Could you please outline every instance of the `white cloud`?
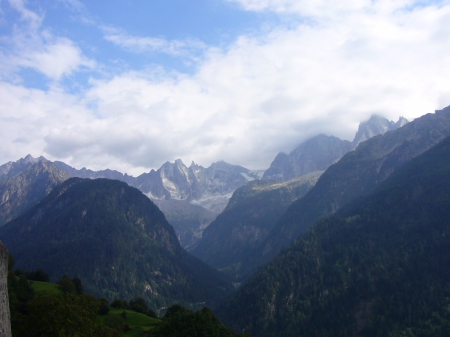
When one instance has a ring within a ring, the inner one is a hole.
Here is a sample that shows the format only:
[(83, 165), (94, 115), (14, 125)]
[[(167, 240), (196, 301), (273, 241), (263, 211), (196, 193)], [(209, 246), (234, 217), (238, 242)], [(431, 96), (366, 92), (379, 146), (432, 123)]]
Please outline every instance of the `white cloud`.
[(108, 27), (104, 27), (105, 35), (105, 39), (131, 52), (138, 53), (159, 52), (177, 56), (188, 56), (194, 51), (202, 50), (206, 49), (206, 45), (202, 42), (195, 39), (173, 40), (169, 40), (159, 37), (143, 37), (133, 36), (114, 28)]
[(67, 76), (78, 70), (82, 67), (93, 68), (95, 67), (95, 62), (83, 56), (82, 51), (70, 40), (63, 38), (52, 38), (50, 42), (45, 41), (40, 47), (40, 48), (28, 54), (26, 47), (22, 49), (20, 54), (15, 56), (12, 61), (16, 65), (22, 67), (28, 67), (40, 72), (52, 80), (58, 80), (65, 76)]
[(332, 17), (336, 20), (336, 15), (348, 14), (354, 12), (385, 12), (393, 12), (400, 9), (408, 8), (417, 4), (420, 5), (424, 3), (423, 1), (411, 0), (344, 0), (340, 1), (326, 0), (316, 0), (312, 1), (306, 0), (226, 0), (229, 2), (236, 3), (246, 10), (253, 11), (262, 11), (266, 10), (281, 13), (293, 13), (300, 14), (306, 17), (323, 18)]
[(3, 36), (0, 41), (3, 50), (0, 54), (1, 65), (1, 76), (8, 78), (13, 76), (18, 69), (25, 68), (30, 68), (41, 73), (52, 80), (59, 80), (64, 76), (68, 76), (77, 71), (83, 68), (93, 69), (97, 63), (84, 56), (80, 48), (72, 41), (64, 37), (55, 36), (50, 30), (41, 27), (44, 14), (39, 15), (25, 7), (23, 1), (19, 0), (9, 0), (11, 7), (18, 11), (24, 24), (14, 26), (12, 36)]
[[(0, 136), (4, 156), (12, 156), (15, 149), (33, 149), (35, 155), (43, 154), (52, 159), (62, 159), (77, 167), (87, 166), (94, 169), (111, 168), (134, 174), (158, 167), (166, 161), (181, 158), (188, 163), (192, 160), (203, 165), (222, 159), (251, 168), (267, 168), (279, 150), (290, 151), (302, 141), (321, 132), (351, 139), (359, 122), (376, 112), (395, 120), (400, 115), (413, 118), (450, 104), (450, 52), (449, 35), (450, 7), (448, 3), (403, 9), (405, 2), (379, 1), (375, 2), (343, 1), (337, 15), (331, 9), (317, 20), (305, 21), (292, 28), (280, 27), (263, 34), (242, 35), (227, 49), (206, 48), (194, 75), (185, 75), (154, 68), (124, 72), (108, 78), (93, 80), (79, 98), (54, 89), (44, 92), (3, 84), (0, 95), (8, 98), (0, 109), (2, 128), (9, 131)], [(171, 46), (169, 41), (155, 41), (150, 38), (135, 38), (119, 33), (117, 43), (128, 48), (153, 49), (175, 54), (186, 46)], [(281, 1), (252, 2), (241, 0), (246, 8), (278, 10), (276, 6), (294, 6), (297, 2)], [(317, 8), (330, 3), (322, 1)], [(30, 119), (23, 111), (30, 111)], [(316, 8), (309, 9), (312, 16)]]

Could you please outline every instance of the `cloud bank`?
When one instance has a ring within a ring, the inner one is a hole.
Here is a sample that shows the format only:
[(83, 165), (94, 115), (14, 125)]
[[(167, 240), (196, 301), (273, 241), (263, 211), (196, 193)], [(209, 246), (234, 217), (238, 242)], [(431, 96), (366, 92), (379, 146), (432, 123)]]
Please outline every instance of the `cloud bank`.
[[(277, 12), (280, 17), (289, 15), (289, 23), (257, 29), (238, 36), (233, 43), (223, 47), (207, 46), (194, 37), (185, 41), (170, 41), (156, 37), (136, 37), (119, 29), (104, 32), (104, 38), (127, 51), (164, 53), (182, 58), (192, 58), (191, 50), (197, 52), (195, 73), (183, 74), (161, 65), (149, 63), (145, 68), (124, 70), (105, 74), (100, 61), (88, 59), (77, 42), (62, 36), (56, 36), (42, 26), (42, 19), (38, 14), (28, 13), (20, 0), (11, 2), (24, 17), (13, 33), (14, 43), (8, 45), (3, 37), (2, 59), (8, 66), (2, 68), (0, 119), (2, 128), (0, 155), (8, 161), (30, 153), (64, 161), (77, 167), (86, 166), (93, 169), (113, 168), (136, 175), (178, 158), (189, 164), (192, 160), (206, 166), (220, 159), (251, 168), (266, 169), (279, 151), (290, 151), (304, 140), (320, 133), (351, 139), (361, 121), (376, 113), (395, 120), (401, 115), (411, 119), (450, 104), (450, 24), (450, 3), (446, 1), (435, 2), (346, 0), (339, 3), (328, 1), (250, 0), (231, 0), (244, 10)], [(29, 88), (12, 79), (24, 67), (34, 68), (53, 82), (47, 91)], [(81, 69), (93, 71), (89, 85), (79, 92), (72, 93), (57, 82)]]

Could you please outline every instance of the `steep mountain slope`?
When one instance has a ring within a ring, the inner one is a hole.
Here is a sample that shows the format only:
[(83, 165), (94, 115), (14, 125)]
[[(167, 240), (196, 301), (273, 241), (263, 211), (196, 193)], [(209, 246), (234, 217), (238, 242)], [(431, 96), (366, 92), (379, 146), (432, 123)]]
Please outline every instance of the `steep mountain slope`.
[(236, 190), (229, 202), (228, 206), (204, 232), (202, 238), (191, 253), (216, 268), (232, 267), (240, 262), (259, 244), (265, 239), (273, 226), (292, 202), (306, 194), (314, 185), (322, 172), (316, 172), (287, 182), (253, 181)]
[(369, 193), (395, 170), (406, 162), (427, 150), (450, 134), (450, 107), (432, 114), (427, 114), (400, 128), (372, 138), (362, 143), (353, 151), (344, 156), (340, 161), (330, 167), (320, 178), (314, 188), (306, 195), (292, 204), (278, 222), (263, 244), (253, 251), (247, 260), (243, 262), (242, 269), (251, 270), (274, 257), (282, 248), (290, 243), (300, 234), (306, 231), (318, 218), (336, 211), (356, 198)]
[(71, 178), (58, 186), (37, 205), (19, 217), (0, 228), (0, 237), (15, 259), (17, 267), (27, 270), (44, 269), (55, 280), (66, 274), (70, 277), (80, 278), (86, 291), (111, 300), (117, 297), (127, 299), (142, 297), (151, 303), (153, 308), (177, 302), (189, 305), (200, 302), (205, 302), (209, 305), (213, 305), (228, 295), (232, 289), (217, 272), (187, 253), (180, 247), (173, 228), (169, 225), (161, 211), (140, 191), (122, 182), (104, 179), (89, 179)]
[(219, 310), (221, 318), (240, 331), (252, 332), (255, 336), (448, 336), (450, 332), (450, 269), (446, 267), (450, 264), (450, 147), (450, 136), (433, 148), (399, 168), (372, 193), (340, 210), (335, 215), (322, 219), (308, 232), (298, 238), (294, 244), (285, 250), (241, 287), (232, 299)]
[(341, 158), (347, 153), (352, 150), (360, 143), (377, 135), (383, 134), (388, 131), (398, 129), (409, 122), (401, 116), (397, 122), (390, 121), (383, 117), (376, 115), (372, 115), (369, 120), (361, 123), (355, 136), (353, 142), (346, 141), (333, 136), (319, 135), (308, 140), (303, 143), (287, 155), (284, 153), (279, 153), (272, 163), (269, 169), (265, 171), (263, 179), (279, 180), (285, 181), (316, 171), (321, 171), (325, 170), (331, 165)]
[[(11, 177), (2, 183), (0, 187), (0, 226), (13, 219), (34, 205), (45, 196), (57, 185), (71, 177), (66, 172), (60, 169), (54, 164), (42, 157), (35, 159), (29, 156), (24, 159), (28, 163), (15, 170), (16, 175), (12, 175), (13, 169), (8, 172)], [(25, 170), (20, 172), (21, 168)], [(21, 163), (20, 161), (13, 164)]]

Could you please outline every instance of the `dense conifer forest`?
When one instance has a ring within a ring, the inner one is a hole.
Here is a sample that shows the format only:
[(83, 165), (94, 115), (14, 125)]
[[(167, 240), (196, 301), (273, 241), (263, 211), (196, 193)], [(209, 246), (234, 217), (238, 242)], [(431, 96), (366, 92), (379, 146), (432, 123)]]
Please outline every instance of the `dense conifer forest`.
[(219, 316), (240, 331), (250, 331), (256, 336), (446, 336), (450, 335), (450, 248), (450, 137), (429, 151), (401, 167), (373, 193), (330, 216), (321, 220), (307, 233), (299, 238), (245, 284), (229, 302), (221, 308)]
[(181, 248), (174, 231), (160, 210), (142, 192), (119, 181), (104, 179), (92, 179), (71, 178), (58, 186), (37, 205), (24, 214), (0, 228), (0, 238), (16, 260), (17, 267), (26, 270), (45, 269), (53, 281), (59, 280), (64, 274), (82, 279), (86, 291), (97, 296), (106, 298), (110, 301), (119, 296), (128, 300), (138, 297), (144, 298), (153, 309), (180, 303), (195, 308), (197, 303), (209, 305), (216, 304), (222, 299), (230, 294), (233, 288), (217, 271), (190, 255)]

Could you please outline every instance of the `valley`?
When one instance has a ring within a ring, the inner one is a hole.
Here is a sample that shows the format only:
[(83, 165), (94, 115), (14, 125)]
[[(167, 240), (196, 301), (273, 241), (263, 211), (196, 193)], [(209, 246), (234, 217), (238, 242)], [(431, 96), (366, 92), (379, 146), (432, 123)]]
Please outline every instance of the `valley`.
[(17, 270), (45, 270), (54, 283), (65, 276), (81, 279), (85, 292), (112, 303), (119, 298), (128, 301), (140, 297), (154, 312), (176, 305), (182, 321), (216, 316), (235, 331), (258, 336), (404, 336), (447, 335), (450, 324), (450, 286), (447, 266), (450, 259), (449, 195), (450, 159), (450, 107), (408, 122), (402, 117), (396, 123), (375, 115), (360, 125), (353, 141), (344, 141), (332, 136), (318, 135), (301, 144), (288, 154), (279, 153), (266, 171), (252, 171), (240, 166), (218, 161), (206, 169), (193, 163), (188, 167), (178, 160), (136, 177), (109, 170), (100, 171), (78, 170), (63, 163), (30, 156), (0, 166), (0, 239), (14, 259)]

